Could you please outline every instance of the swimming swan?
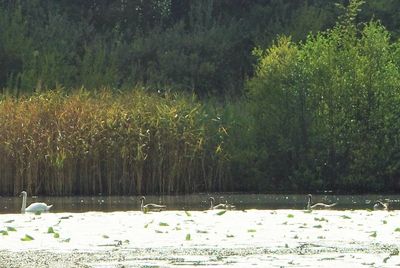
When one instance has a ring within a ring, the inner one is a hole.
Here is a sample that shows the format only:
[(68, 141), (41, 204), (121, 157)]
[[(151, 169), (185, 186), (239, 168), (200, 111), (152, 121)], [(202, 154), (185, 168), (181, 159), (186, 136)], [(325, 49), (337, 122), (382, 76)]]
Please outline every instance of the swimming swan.
[(215, 199), (212, 197), (209, 198), (210, 202), (210, 210), (217, 209), (221, 209), (232, 210), (236, 208), (234, 205), (230, 204), (226, 201), (225, 200), (225, 204), (221, 203), (217, 205), (214, 206)]
[(383, 203), (382, 201), (378, 200), (374, 203), (373, 209), (376, 210), (388, 210), (388, 203)]
[(336, 205), (337, 203), (328, 204), (320, 203), (312, 204), (312, 195), (310, 194), (308, 194), (308, 197), (307, 210), (315, 209), (320, 208), (330, 208)]
[(143, 196), (140, 197), (141, 205), (141, 211), (143, 212), (147, 212), (151, 211), (155, 212), (159, 212), (166, 209), (166, 206), (164, 205), (153, 204), (151, 203), (145, 205), (144, 202), (145, 199), (147, 199)]
[(20, 197), (21, 195), (23, 199), (22, 202), (21, 213), (30, 212), (45, 212), (50, 210), (50, 208), (54, 205), (48, 205), (45, 203), (33, 203), (26, 208), (26, 203), (27, 195), (26, 191), (22, 191)]

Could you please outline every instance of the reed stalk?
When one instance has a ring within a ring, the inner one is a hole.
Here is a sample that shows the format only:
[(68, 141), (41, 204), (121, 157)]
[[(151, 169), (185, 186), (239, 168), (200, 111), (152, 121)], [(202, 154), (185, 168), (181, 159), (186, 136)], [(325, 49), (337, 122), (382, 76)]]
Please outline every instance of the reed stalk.
[(226, 134), (221, 135), (222, 124), (217, 120), (218, 112), (205, 109), (204, 105), (189, 96), (168, 94), (151, 94), (139, 89), (129, 93), (113, 93), (104, 89), (93, 94), (84, 90), (68, 93), (56, 90), (30, 96), (17, 98), (6, 96), (0, 101), (0, 162), (0, 194), (9, 195), (25, 190), (33, 194), (60, 195), (90, 195), (94, 194), (115, 195), (160, 193), (165, 194), (220, 190), (229, 188), (227, 159), (221, 151)]

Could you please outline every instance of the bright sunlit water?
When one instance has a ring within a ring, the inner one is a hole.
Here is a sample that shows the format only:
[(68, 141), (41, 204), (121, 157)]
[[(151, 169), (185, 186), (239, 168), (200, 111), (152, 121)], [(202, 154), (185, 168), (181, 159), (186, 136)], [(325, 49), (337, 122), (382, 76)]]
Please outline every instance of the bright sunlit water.
[[(201, 194), (166, 196), (146, 196), (146, 203), (166, 204), (169, 210), (204, 210), (210, 208), (209, 197), (212, 196), (216, 199), (216, 203), (225, 203), (225, 201), (235, 205), (238, 210), (251, 209), (305, 209), (307, 202), (307, 196), (303, 194), (284, 195), (280, 194), (225, 194), (218, 193), (214, 194)], [(27, 204), (34, 202), (44, 202), (48, 204), (53, 204), (52, 212), (77, 212), (100, 211), (104, 212), (123, 211), (134, 211), (140, 209), (139, 196), (100, 196), (80, 197), (52, 197), (38, 196), (36, 197), (28, 196)], [(337, 203), (334, 209), (340, 210), (353, 209), (372, 209), (373, 205), (376, 200), (389, 200), (389, 209), (400, 209), (400, 195), (313, 195), (313, 196), (313, 203), (321, 202), (328, 203)], [(22, 198), (17, 197), (0, 197), (0, 214), (11, 213), (18, 213), (21, 208)]]

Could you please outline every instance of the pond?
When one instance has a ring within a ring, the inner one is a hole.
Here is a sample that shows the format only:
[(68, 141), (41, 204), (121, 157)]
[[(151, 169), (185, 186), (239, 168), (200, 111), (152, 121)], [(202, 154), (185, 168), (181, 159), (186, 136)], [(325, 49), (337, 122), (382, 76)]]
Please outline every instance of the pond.
[[(146, 202), (151, 203), (159, 203), (166, 204), (169, 210), (204, 210), (210, 208), (209, 197), (212, 196), (216, 199), (216, 203), (223, 203), (226, 201), (235, 205), (238, 210), (249, 209), (305, 209), (307, 202), (307, 196), (295, 194), (290, 195), (272, 194), (221, 194), (200, 194), (169, 196), (146, 196)], [(140, 209), (139, 196), (103, 196), (102, 195), (89, 197), (41, 197), (28, 197), (28, 205), (33, 202), (44, 202), (48, 204), (53, 204), (52, 212), (77, 212), (100, 211), (104, 212), (123, 211), (132, 211)], [(390, 200), (390, 209), (400, 209), (400, 195), (313, 195), (313, 202), (337, 203), (334, 210), (359, 209), (373, 209), (373, 203), (377, 200)], [(22, 199), (19, 197), (0, 197), (0, 214), (5, 213), (18, 213), (21, 208)]]
[[(146, 201), (168, 204), (168, 211), (143, 213), (139, 209), (139, 197), (46, 197), (28, 198), (28, 205), (32, 200), (54, 204), (51, 212), (38, 215), (30, 213), (20, 214), (21, 198), (0, 197), (1, 210), (0, 217), (0, 267), (185, 267), (200, 266), (227, 267), (329, 267), (337, 266), (374, 267), (389, 267), (400, 266), (400, 211), (398, 205), (399, 196), (362, 195), (358, 196), (314, 195), (315, 202), (339, 202), (335, 210), (304, 210), (307, 199), (306, 195), (271, 195), (213, 194), (217, 201), (236, 204), (238, 210), (209, 210), (208, 194), (180, 196), (148, 196)], [(371, 211), (373, 202), (378, 199), (390, 199), (393, 211)]]

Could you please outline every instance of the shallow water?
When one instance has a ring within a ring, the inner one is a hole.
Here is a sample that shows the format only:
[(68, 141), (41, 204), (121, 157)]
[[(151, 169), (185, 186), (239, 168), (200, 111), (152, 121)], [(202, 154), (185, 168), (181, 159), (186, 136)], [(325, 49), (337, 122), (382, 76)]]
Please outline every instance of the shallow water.
[[(307, 195), (260, 194), (200, 194), (169, 196), (146, 196), (146, 203), (159, 203), (166, 204), (169, 210), (204, 210), (210, 207), (209, 198), (211, 196), (215, 197), (217, 203), (225, 203), (225, 201), (235, 205), (238, 210), (249, 209), (304, 209), (307, 202)], [(99, 196), (81, 197), (28, 197), (27, 205), (33, 202), (44, 202), (48, 204), (53, 204), (52, 212), (77, 212), (100, 211), (104, 212), (123, 211), (134, 211), (140, 209), (139, 196)], [(390, 200), (390, 209), (400, 209), (400, 195), (313, 195), (313, 202), (337, 203), (334, 210), (363, 209), (372, 209), (375, 200)], [(0, 197), (0, 214), (9, 213), (19, 213), (22, 201), (20, 197)]]
[[(0, 267), (168, 267), (197, 266), (234, 267), (395, 267), (400, 265), (399, 249), (400, 245), (400, 211), (328, 210), (311, 211), (283, 209), (273, 210), (252, 210), (227, 211), (215, 210), (185, 212), (181, 210), (145, 214), (137, 211), (71, 213), (17, 214), (0, 214), (0, 221), (0, 261)], [(23, 241), (28, 234), (33, 240)]]

